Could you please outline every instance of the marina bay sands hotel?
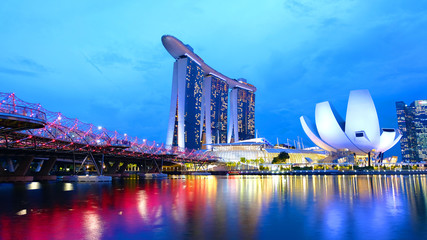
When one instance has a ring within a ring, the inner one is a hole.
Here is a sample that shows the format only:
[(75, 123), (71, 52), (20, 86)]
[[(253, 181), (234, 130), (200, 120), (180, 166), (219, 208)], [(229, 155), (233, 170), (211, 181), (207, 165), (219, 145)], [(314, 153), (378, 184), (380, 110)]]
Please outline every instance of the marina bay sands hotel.
[(186, 45), (176, 38), (169, 35), (162, 36), (162, 42), (167, 51), (176, 59), (173, 66), (173, 75), (170, 113), (167, 136), (166, 145), (182, 148), (197, 149), (201, 149), (205, 146), (210, 147), (210, 144), (223, 143), (230, 143), (255, 137), (255, 86), (247, 83), (245, 79), (232, 79), (218, 72), (206, 64), (193, 50), (189, 45)]

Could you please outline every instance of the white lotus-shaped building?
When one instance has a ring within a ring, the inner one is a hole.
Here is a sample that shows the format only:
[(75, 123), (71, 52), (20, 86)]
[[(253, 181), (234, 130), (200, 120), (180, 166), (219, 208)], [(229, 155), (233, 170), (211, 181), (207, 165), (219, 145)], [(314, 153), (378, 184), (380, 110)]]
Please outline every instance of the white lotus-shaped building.
[(377, 155), (383, 153), (395, 145), (399, 141), (402, 136), (398, 130), (387, 128), (380, 129), (377, 113), (374, 103), (368, 90), (355, 90), (350, 92), (347, 109), (346, 117), (346, 121), (343, 120), (329, 102), (323, 102), (316, 104), (315, 115), (315, 125), (305, 116), (300, 116), (300, 121), (305, 132), (310, 139), (318, 146), (325, 150), (332, 152), (347, 150), (359, 155), (365, 155), (369, 154)]

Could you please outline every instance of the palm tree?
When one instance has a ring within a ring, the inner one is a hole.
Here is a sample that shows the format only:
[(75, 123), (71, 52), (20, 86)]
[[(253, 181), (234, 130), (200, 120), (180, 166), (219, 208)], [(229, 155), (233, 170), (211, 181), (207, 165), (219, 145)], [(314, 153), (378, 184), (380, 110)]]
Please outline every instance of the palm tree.
[(240, 163), (245, 164), (247, 162), (245, 158), (243, 157), (240, 158)]

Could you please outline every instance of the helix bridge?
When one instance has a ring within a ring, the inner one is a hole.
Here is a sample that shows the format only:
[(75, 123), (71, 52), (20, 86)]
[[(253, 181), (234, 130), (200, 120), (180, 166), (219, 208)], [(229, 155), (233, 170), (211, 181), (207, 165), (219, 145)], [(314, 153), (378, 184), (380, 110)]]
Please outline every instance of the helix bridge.
[[(17, 174), (26, 174), (31, 163), (36, 159), (60, 161), (71, 161), (83, 165), (87, 160), (92, 161), (98, 174), (104, 174), (102, 165), (107, 167), (106, 173), (113, 173), (125, 169), (128, 164), (136, 164), (147, 171), (161, 171), (159, 164), (165, 162), (182, 164), (187, 163), (203, 164), (218, 161), (206, 151), (198, 151), (169, 146), (154, 141), (150, 141), (109, 130), (103, 127), (83, 122), (75, 118), (69, 118), (58, 112), (53, 112), (43, 108), (40, 104), (28, 103), (16, 97), (14, 93), (0, 93), (0, 156), (3, 160), (3, 167), (0, 166), (0, 174), (5, 172)], [(46, 166), (51, 169), (54, 162)], [(20, 162), (16, 159), (28, 159)], [(146, 164), (151, 161), (151, 168)], [(43, 174), (48, 174), (46, 168)]]

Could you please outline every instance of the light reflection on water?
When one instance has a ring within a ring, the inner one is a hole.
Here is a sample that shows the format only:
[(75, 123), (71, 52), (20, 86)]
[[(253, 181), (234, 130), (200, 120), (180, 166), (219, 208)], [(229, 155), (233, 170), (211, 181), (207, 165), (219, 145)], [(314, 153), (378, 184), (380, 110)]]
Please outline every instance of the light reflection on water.
[[(179, 239), (268, 239), (296, 238), (303, 239), (415, 239), (424, 237), (427, 232), (427, 185), (425, 175), (419, 176), (227, 176), (195, 176), (157, 180), (143, 180), (131, 179), (109, 183), (55, 183), (0, 184), (0, 239), (127, 239), (132, 238)], [(24, 209), (26, 210), (26, 215), (16, 214)]]

